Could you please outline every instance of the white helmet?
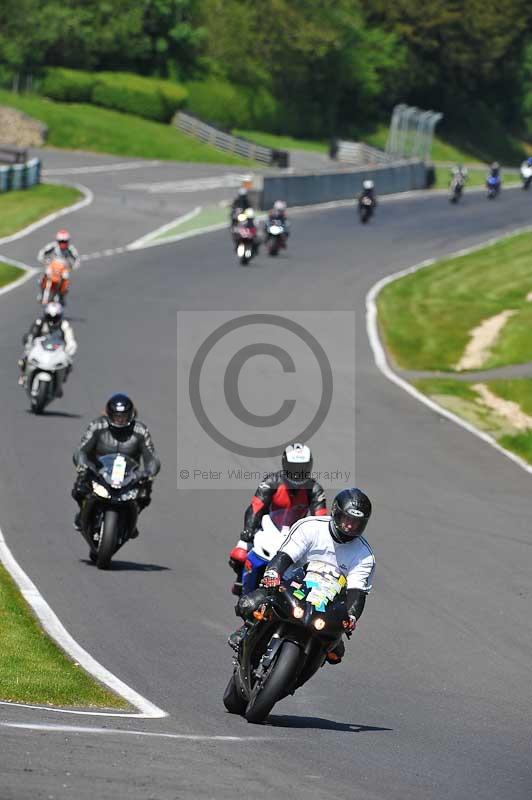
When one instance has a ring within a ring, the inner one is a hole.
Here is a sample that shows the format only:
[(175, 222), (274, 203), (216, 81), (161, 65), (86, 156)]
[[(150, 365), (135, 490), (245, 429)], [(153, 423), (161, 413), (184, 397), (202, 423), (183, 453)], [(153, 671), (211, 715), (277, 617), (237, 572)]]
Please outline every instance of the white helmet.
[(277, 200), (274, 204), (274, 210), (279, 211), (281, 212), (286, 210), (286, 202), (281, 200)]
[(363, 189), (368, 190), (372, 189), (374, 188), (374, 184), (373, 180), (368, 179), (363, 181)]
[(59, 327), (62, 321), (63, 313), (63, 308), (61, 304), (57, 302), (49, 302), (45, 308), (44, 315), (45, 319), (49, 326), (55, 328)]
[(313, 461), (312, 455), (309, 447), (300, 443), (294, 443), (286, 446), (282, 458), (283, 478), (289, 483), (298, 486), (304, 484), (311, 476)]

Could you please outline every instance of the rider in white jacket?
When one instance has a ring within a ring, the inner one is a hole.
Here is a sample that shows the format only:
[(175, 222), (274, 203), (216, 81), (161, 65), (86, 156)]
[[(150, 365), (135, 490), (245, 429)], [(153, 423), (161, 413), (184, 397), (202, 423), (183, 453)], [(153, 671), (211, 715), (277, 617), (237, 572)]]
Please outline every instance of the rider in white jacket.
[(24, 375), (26, 367), (27, 357), (36, 338), (52, 333), (57, 332), (61, 334), (65, 347), (65, 352), (70, 359), (74, 356), (77, 350), (77, 344), (72, 327), (68, 321), (63, 318), (63, 309), (60, 303), (52, 302), (45, 307), (44, 316), (36, 319), (32, 325), (28, 333), (23, 337), (24, 353), (23, 357), (19, 361), (20, 373), (19, 384), (24, 386)]

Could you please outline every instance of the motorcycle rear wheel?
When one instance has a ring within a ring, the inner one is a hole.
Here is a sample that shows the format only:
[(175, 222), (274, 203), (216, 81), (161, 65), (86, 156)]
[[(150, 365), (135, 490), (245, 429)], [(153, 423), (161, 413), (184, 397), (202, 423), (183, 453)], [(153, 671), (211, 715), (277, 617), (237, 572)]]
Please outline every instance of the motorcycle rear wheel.
[(103, 521), (103, 528), (97, 553), (96, 564), (98, 568), (104, 570), (109, 569), (112, 557), (116, 551), (118, 542), (118, 512), (109, 508), (105, 513)]
[(261, 723), (266, 719), (276, 703), (287, 694), (297, 671), (301, 653), (299, 646), (292, 641), (284, 641), (275, 660), (268, 673), (261, 687), (255, 688), (245, 711), (246, 720), (251, 723)]

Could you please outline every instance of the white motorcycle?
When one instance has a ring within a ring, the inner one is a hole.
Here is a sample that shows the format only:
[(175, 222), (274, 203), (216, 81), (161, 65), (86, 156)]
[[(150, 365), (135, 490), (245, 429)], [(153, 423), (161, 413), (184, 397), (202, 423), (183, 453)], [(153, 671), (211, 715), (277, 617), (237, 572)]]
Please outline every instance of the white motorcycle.
[(527, 164), (523, 164), (520, 169), (521, 177), (523, 184), (523, 189), (527, 191), (530, 187), (532, 180), (532, 167)]
[(50, 334), (45, 336), (37, 337), (33, 342), (27, 355), (24, 384), (30, 400), (32, 411), (37, 414), (42, 413), (45, 407), (54, 399), (62, 396), (62, 386), (71, 367), (71, 359), (67, 354), (62, 336), (58, 334)]
[(264, 515), (261, 521), (261, 527), (255, 534), (252, 548), (247, 555), (242, 574), (242, 594), (247, 594), (257, 588), (263, 576), (266, 566), (276, 554), (287, 536), (292, 525), (307, 514), (308, 509), (303, 506), (295, 506), (288, 509), (279, 509)]

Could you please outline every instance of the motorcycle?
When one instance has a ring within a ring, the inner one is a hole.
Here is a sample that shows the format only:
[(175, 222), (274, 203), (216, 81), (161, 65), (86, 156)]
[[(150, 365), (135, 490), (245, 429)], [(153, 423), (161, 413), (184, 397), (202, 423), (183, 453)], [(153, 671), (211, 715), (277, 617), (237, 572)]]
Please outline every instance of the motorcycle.
[(56, 258), (50, 261), (46, 266), (40, 281), (40, 294), (37, 299), (44, 307), (50, 302), (59, 302), (64, 306), (66, 303), (66, 298), (70, 285), (70, 268), (68, 264), (64, 259)]
[(109, 569), (112, 557), (132, 535), (136, 528), (138, 513), (137, 499), (142, 485), (138, 478), (138, 464), (132, 459), (124, 455), (118, 453), (101, 456), (97, 460), (99, 468), (89, 467), (89, 477), (92, 490), (82, 504), (80, 518), (81, 532), (90, 547), (89, 555), (91, 560), (100, 569)]
[(284, 221), (280, 219), (270, 219), (265, 225), (265, 242), (268, 249), (269, 255), (274, 257), (278, 255), (280, 249), (285, 249), (287, 240), (286, 229)]
[(234, 671), (224, 693), (223, 702), (228, 712), (244, 716), (249, 723), (260, 723), (266, 719), (276, 703), (306, 683), (325, 662), (327, 653), (335, 647), (344, 632), (349, 637), (349, 619), (346, 604), (346, 576), (330, 565), (319, 561), (310, 561), (306, 568), (293, 571), (291, 577), (284, 579), (278, 589), (265, 594), (265, 600), (254, 614), (256, 622), (248, 631), (234, 660)]
[(365, 196), (359, 199), (359, 209), (358, 207), (360, 222), (365, 225), (370, 219), (374, 211), (374, 200), (369, 197)]
[[(241, 575), (241, 589), (238, 593), (247, 594), (257, 588), (262, 578), (267, 565), (277, 552), (286, 538), (292, 525), (307, 514), (307, 508), (303, 506), (295, 506), (289, 509), (279, 509), (266, 514), (262, 517), (260, 529), (255, 534), (252, 548), (247, 555)], [(235, 589), (238, 585), (238, 580), (233, 587), (233, 594)]]
[(45, 407), (56, 398), (62, 396), (62, 386), (71, 368), (71, 358), (66, 354), (64, 340), (59, 333), (35, 338), (27, 355), (24, 376), (24, 385), (30, 398), (31, 410), (36, 414), (42, 413)]
[(487, 199), (493, 199), (499, 194), (501, 186), (501, 181), (499, 177), (489, 175), (486, 182), (487, 192)]
[(257, 248), (256, 243), (257, 229), (254, 225), (250, 228), (246, 223), (248, 218), (244, 215), (239, 215), (237, 222), (233, 229), (233, 235), (236, 253), (242, 265), (247, 265), (251, 259), (256, 254)]
[(457, 176), (453, 176), (450, 185), (449, 190), (450, 192), (449, 197), (449, 201), (454, 204), (458, 203), (461, 198), (463, 192), (464, 186), (464, 181), (461, 177)]
[(520, 170), (521, 176), (523, 183), (523, 189), (528, 190), (532, 182), (532, 166), (522, 165)]

